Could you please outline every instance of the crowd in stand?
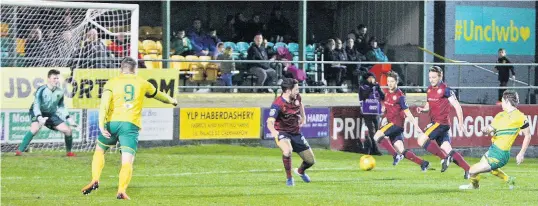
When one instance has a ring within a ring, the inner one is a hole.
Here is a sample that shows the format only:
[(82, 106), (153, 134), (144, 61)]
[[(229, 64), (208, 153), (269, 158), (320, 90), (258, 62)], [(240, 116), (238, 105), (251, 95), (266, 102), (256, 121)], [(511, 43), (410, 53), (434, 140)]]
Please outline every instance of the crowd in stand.
[[(348, 34), (345, 43), (339, 38), (329, 39), (325, 44), (323, 55), (325, 61), (340, 61), (359, 62), (363, 61), (374, 62), (388, 62), (388, 59), (380, 47), (376, 37), (369, 37), (366, 25), (361, 24), (353, 31)], [(356, 90), (363, 75), (374, 65), (354, 64), (327, 64), (324, 71), (325, 72), (326, 80), (333, 83), (337, 86), (341, 86), (346, 80), (351, 80), (352, 89)], [(337, 90), (337, 92), (344, 92), (341, 90)], [(352, 77), (350, 79), (346, 77)]]
[[(176, 30), (170, 43), (171, 55), (177, 55), (186, 56), (190, 55), (203, 56), (209, 56), (213, 59), (226, 60), (232, 59), (265, 60), (274, 60), (274, 63), (258, 63), (237, 65), (233, 63), (223, 63), (219, 65), (223, 85), (233, 85), (232, 78), (236, 65), (255, 77), (253, 80), (257, 86), (271, 86), (276, 84), (280, 77), (293, 77), (301, 81), (306, 80), (306, 75), (303, 70), (297, 68), (298, 65), (279, 62), (279, 60), (293, 60), (293, 55), (285, 47), (276, 49), (270, 46), (278, 42), (290, 42), (295, 35), (289, 21), (283, 17), (282, 12), (278, 7), (271, 12), (271, 18), (265, 23), (261, 21), (259, 14), (254, 14), (250, 20), (246, 19), (242, 13), (227, 16), (226, 21), (220, 29), (210, 28), (206, 30), (203, 23), (200, 19), (194, 19), (190, 28)], [(94, 60), (87, 60), (65, 61), (59, 64), (53, 61), (29, 60), (27, 65), (36, 66), (69, 66), (73, 68), (113, 68), (117, 66), (115, 62), (106, 60), (116, 57), (124, 57), (130, 54), (129, 37), (121, 33), (105, 45), (97, 29), (89, 29), (83, 39), (83, 43), (70, 48), (62, 45), (74, 45), (66, 42), (72, 42), (73, 35), (68, 31), (62, 32), (62, 38), (67, 44), (57, 43), (54, 48), (48, 48), (56, 51), (45, 53), (41, 52), (48, 46), (44, 41), (41, 29), (35, 27), (27, 37), (25, 57), (37, 58), (55, 54), (73, 58), (90, 58)], [(366, 61), (385, 62), (389, 60), (382, 50), (377, 39), (368, 35), (366, 26), (361, 24), (353, 31), (349, 33), (343, 41), (339, 38), (328, 39), (327, 41), (316, 45), (320, 55), (317, 60), (348, 62), (357, 62)], [(324, 64), (324, 73), (327, 83), (339, 86), (350, 80), (352, 88), (356, 89), (362, 76), (373, 65), (355, 64), (347, 64)], [(244, 56), (236, 56), (235, 48), (225, 46), (223, 42), (252, 42)], [(144, 67), (142, 54), (139, 54), (140, 68)], [(265, 89), (257, 92), (267, 92)], [(341, 89), (336, 92), (343, 92)]]

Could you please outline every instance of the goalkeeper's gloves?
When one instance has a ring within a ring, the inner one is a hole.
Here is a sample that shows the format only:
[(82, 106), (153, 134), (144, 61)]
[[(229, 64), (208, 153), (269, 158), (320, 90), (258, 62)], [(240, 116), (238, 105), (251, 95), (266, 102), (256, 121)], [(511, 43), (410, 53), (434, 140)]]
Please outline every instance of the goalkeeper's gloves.
[(38, 122), (40, 125), (44, 125), (48, 118), (49, 117), (45, 117), (39, 116), (37, 118)]
[(71, 126), (77, 128), (75, 127), (79, 127), (78, 126), (74, 119), (70, 117), (68, 117), (67, 120), (68, 124)]

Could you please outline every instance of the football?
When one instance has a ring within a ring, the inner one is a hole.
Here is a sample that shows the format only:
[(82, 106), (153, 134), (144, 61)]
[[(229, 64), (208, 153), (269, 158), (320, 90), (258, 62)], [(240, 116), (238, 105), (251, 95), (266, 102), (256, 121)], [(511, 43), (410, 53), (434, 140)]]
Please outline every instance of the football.
[(369, 171), (375, 168), (376, 164), (376, 162), (373, 156), (369, 155), (365, 155), (360, 158), (359, 166), (361, 170), (365, 171)]

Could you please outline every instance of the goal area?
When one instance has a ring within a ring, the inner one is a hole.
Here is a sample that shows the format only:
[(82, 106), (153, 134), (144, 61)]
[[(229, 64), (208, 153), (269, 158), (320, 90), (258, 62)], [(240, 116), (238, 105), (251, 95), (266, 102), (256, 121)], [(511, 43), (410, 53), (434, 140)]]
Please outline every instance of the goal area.
[[(139, 6), (135, 4), (44, 1), (38, 0), (2, 0), (1, 5), (0, 29), (1, 63), (3, 79), (12, 78), (21, 71), (36, 71), (29, 75), (39, 76), (46, 81), (46, 72), (52, 69), (59, 69), (62, 73), (61, 87), (68, 91), (72, 90), (68, 86), (73, 78), (74, 70), (82, 69), (110, 69), (111, 73), (116, 72), (122, 59), (127, 56), (138, 59)], [(2, 137), (2, 152), (14, 151), (21, 142), (31, 123), (28, 111), (32, 98), (23, 104), (8, 107), (2, 106), (0, 125)], [(90, 110), (73, 108), (69, 108), (70, 115), (76, 119), (79, 127), (73, 130), (73, 151), (87, 151), (93, 149), (98, 132), (98, 128), (89, 126), (88, 114)], [(65, 147), (63, 134), (42, 127), (41, 131), (34, 137), (28, 150), (42, 149), (49, 150), (63, 150)], [(31, 91), (32, 97), (35, 92), (35, 85)], [(34, 84), (46, 84), (42, 81)], [(6, 88), (6, 82), (1, 85)], [(93, 75), (90, 71), (87, 75)]]

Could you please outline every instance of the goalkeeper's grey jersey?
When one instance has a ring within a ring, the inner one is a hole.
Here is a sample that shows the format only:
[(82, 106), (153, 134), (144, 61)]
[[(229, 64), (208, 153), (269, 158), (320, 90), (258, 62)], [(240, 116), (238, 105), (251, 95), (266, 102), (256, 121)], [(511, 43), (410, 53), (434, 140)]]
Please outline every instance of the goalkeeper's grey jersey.
[(35, 94), (35, 100), (31, 106), (30, 111), (36, 116), (42, 115), (48, 116), (54, 114), (56, 114), (62, 118), (68, 118), (68, 113), (65, 107), (64, 102), (64, 90), (57, 87), (52, 90), (46, 85), (43, 85), (38, 88)]

